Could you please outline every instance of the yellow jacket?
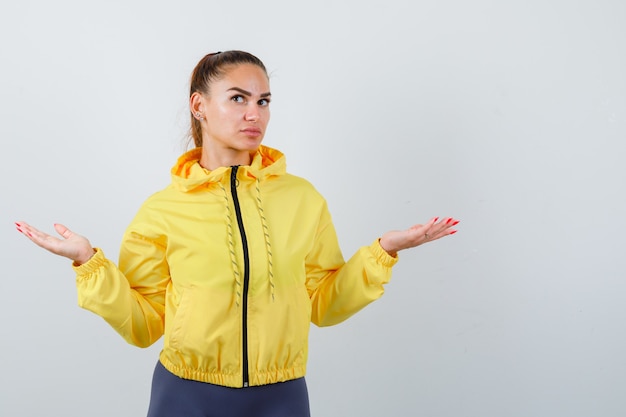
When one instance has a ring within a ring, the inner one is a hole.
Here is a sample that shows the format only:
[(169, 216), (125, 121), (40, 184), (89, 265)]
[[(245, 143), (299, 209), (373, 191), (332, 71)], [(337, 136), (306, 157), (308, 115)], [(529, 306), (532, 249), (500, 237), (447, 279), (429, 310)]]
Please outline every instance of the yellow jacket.
[(164, 335), (164, 346), (159, 359), (167, 369), (180, 377), (231, 387), (268, 384), (302, 377), (305, 373), (310, 321), (321, 327), (339, 323), (382, 295), (383, 285), (389, 281), (396, 259), (387, 254), (376, 241), (369, 246), (360, 248), (348, 262), (344, 262), (325, 200), (307, 181), (287, 173), (284, 155), (276, 150), (261, 145), (250, 166), (228, 167), (207, 171), (198, 164), (202, 149), (197, 148), (182, 155), (172, 170), (172, 184), (148, 198), (124, 234), (117, 267), (99, 249), (87, 263), (76, 267), (79, 305), (101, 316), (131, 344), (146, 348)]

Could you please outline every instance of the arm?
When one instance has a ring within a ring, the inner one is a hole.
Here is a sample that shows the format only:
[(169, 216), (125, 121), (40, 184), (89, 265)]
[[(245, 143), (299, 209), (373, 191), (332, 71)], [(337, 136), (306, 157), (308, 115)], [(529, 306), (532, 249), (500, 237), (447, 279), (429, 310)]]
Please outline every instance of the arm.
[(119, 268), (112, 262), (106, 258), (101, 250), (97, 250), (93, 258), (83, 265), (75, 266), (79, 306), (95, 313), (103, 318), (130, 344), (141, 347), (150, 346), (162, 336), (164, 329), (165, 291), (169, 281), (169, 269), (165, 259), (165, 247), (164, 242), (141, 235), (129, 228), (124, 237), (121, 247), (119, 261)]
[(77, 275), (78, 305), (99, 315), (106, 321), (128, 342), (136, 346), (145, 347), (155, 342), (163, 334), (164, 297), (165, 289), (169, 280), (169, 271), (165, 258), (165, 250), (164, 239), (157, 236), (147, 237), (133, 230), (139, 228), (136, 219), (124, 236), (120, 257), (119, 268), (112, 262), (106, 258), (101, 250), (93, 248), (87, 239), (73, 232), (61, 225), (55, 225), (55, 230), (61, 235), (60, 239), (46, 234), (23, 222), (16, 223), (18, 230), (39, 246), (53, 253), (74, 260), (73, 266)]
[(384, 291), (383, 285), (391, 279), (391, 267), (397, 262), (397, 258), (391, 256), (382, 248), (377, 240), (370, 245), (360, 248), (348, 262), (344, 262), (337, 239), (335, 230), (326, 206), (324, 205), (319, 222), (314, 243), (311, 250), (306, 258), (306, 285), (312, 305), (312, 322), (319, 326), (327, 326), (337, 324), (345, 320), (382, 295)]
[(313, 247), (306, 259), (307, 287), (312, 304), (312, 322), (319, 326), (333, 325), (342, 322), (382, 295), (384, 291), (383, 285), (391, 279), (391, 268), (397, 261), (397, 251), (414, 247), (456, 233), (451, 227), (459, 223), (455, 219), (447, 218), (439, 222), (436, 217), (424, 225), (416, 225), (404, 231), (394, 231), (388, 232), (368, 246), (360, 248), (348, 262), (344, 262), (337, 240), (336, 233), (326, 206), (324, 206)]

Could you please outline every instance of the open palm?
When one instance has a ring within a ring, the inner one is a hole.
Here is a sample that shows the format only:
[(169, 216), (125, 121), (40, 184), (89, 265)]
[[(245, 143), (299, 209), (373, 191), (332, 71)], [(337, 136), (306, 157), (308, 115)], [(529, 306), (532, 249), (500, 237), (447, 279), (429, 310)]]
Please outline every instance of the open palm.
[(24, 222), (15, 222), (18, 231), (19, 231), (37, 245), (49, 251), (54, 254), (68, 258), (72, 260), (78, 265), (85, 263), (90, 259), (94, 252), (89, 240), (82, 236), (73, 232), (63, 225), (55, 223), (54, 228), (61, 238), (54, 237), (35, 228)]

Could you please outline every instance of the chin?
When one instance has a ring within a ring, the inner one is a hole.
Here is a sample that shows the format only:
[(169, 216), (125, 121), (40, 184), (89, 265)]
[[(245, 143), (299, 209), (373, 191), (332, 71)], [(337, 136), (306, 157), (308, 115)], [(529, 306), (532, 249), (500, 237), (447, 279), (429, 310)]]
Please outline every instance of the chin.
[(251, 153), (255, 153), (259, 148), (261, 145), (261, 141), (257, 141), (254, 143), (252, 143), (242, 147), (242, 150), (245, 150)]

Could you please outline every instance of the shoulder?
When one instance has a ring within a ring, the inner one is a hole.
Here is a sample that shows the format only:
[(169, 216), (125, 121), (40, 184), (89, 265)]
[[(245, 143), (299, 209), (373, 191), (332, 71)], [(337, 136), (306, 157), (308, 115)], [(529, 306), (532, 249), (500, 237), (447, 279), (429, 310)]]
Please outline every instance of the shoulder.
[(313, 192), (318, 192), (310, 181), (302, 177), (290, 173), (286, 173), (281, 177), (288, 182), (294, 186), (301, 187), (304, 189), (307, 189)]
[(261, 198), (268, 209), (276, 210), (285, 214), (290, 213), (294, 213), (300, 219), (321, 217), (328, 210), (326, 200), (323, 196), (309, 180), (292, 174), (287, 173), (266, 182), (268, 183), (261, 187)]
[(153, 193), (146, 198), (142, 205), (142, 208), (152, 208), (161, 204), (165, 201), (170, 200), (173, 196), (173, 194), (178, 193), (171, 184), (164, 188)]
[(161, 217), (164, 212), (168, 211), (168, 208), (172, 206), (176, 201), (180, 201), (182, 193), (177, 190), (170, 184), (164, 188), (149, 195), (140, 206), (136, 217), (147, 219), (148, 218), (154, 220)]
[(313, 184), (305, 178), (288, 173), (286, 173), (278, 177), (275, 183), (283, 192), (304, 197), (323, 200), (323, 197)]

